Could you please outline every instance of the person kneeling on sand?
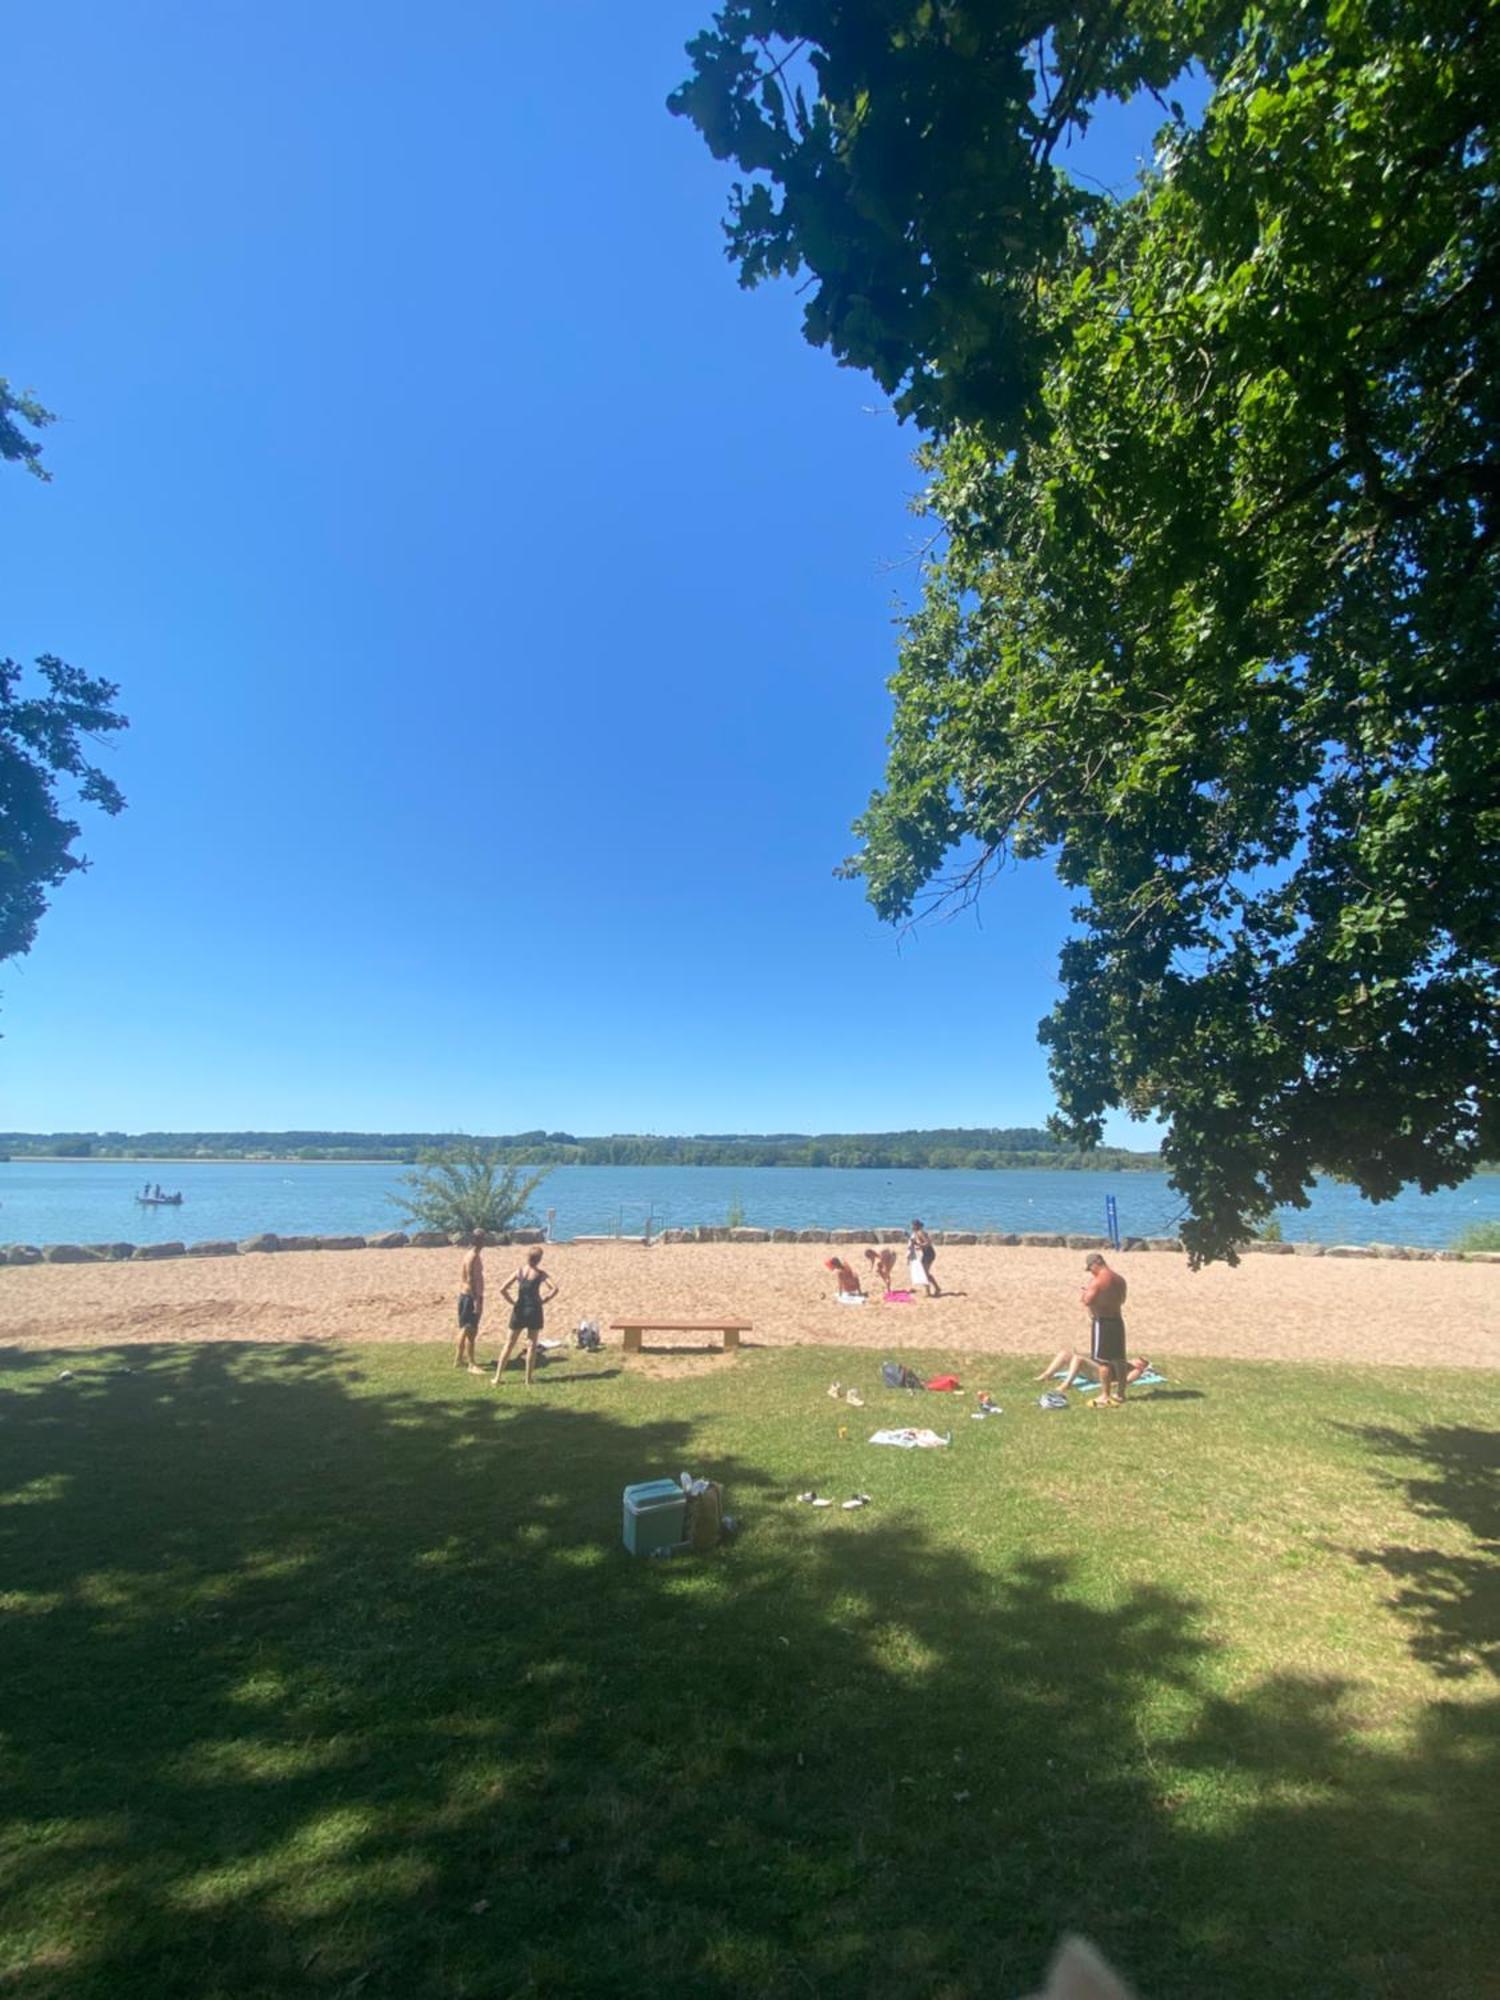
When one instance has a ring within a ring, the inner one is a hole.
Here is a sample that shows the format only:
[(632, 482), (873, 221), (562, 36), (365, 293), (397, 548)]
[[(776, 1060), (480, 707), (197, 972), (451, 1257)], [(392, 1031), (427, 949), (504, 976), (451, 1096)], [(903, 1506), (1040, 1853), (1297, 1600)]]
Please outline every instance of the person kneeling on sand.
[[(526, 1261), (502, 1287), (502, 1296), (512, 1303), (508, 1341), (496, 1365), (494, 1384), (498, 1387), (504, 1369), (509, 1362), (523, 1333), (528, 1337), (524, 1379), (528, 1387), (532, 1385), (538, 1344), (544, 1323), (543, 1307), (558, 1295), (558, 1288), (541, 1266), (543, 1251), (537, 1247), (529, 1252)], [(543, 1286), (551, 1286), (544, 1293)]]
[(825, 1267), (836, 1275), (837, 1295), (842, 1300), (863, 1300), (864, 1296), (859, 1278), (852, 1268), (842, 1259), (835, 1256), (825, 1260)]
[[(1081, 1383), (1087, 1379), (1084, 1371), (1092, 1368), (1093, 1364), (1088, 1357), (1075, 1350), (1060, 1350), (1034, 1380), (1038, 1382), (1046, 1382), (1058, 1376), (1065, 1376), (1060, 1385), (1064, 1390), (1073, 1386), (1075, 1380)], [(1135, 1383), (1151, 1368), (1149, 1358), (1143, 1356), (1130, 1358), (1125, 1376), (1127, 1386)]]
[(881, 1292), (888, 1291), (891, 1287), (896, 1261), (896, 1252), (893, 1248), (887, 1247), (877, 1251), (871, 1248), (866, 1248), (863, 1255)]

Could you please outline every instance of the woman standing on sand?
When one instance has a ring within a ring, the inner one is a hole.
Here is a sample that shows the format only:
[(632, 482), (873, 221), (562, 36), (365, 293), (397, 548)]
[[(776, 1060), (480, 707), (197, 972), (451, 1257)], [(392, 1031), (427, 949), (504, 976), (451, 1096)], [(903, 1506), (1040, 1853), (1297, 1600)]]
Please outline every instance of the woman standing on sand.
[(543, 1251), (537, 1247), (529, 1252), (526, 1261), (502, 1287), (502, 1296), (512, 1304), (508, 1341), (496, 1365), (494, 1385), (499, 1386), (503, 1369), (508, 1364), (523, 1332), (528, 1340), (524, 1379), (528, 1387), (532, 1385), (538, 1342), (544, 1326), (543, 1307), (558, 1295), (558, 1288), (541, 1266)]
[(910, 1283), (913, 1290), (924, 1289), (931, 1298), (941, 1296), (940, 1288), (933, 1279), (931, 1273), (935, 1257), (935, 1247), (930, 1236), (919, 1219), (913, 1219), (907, 1249)]

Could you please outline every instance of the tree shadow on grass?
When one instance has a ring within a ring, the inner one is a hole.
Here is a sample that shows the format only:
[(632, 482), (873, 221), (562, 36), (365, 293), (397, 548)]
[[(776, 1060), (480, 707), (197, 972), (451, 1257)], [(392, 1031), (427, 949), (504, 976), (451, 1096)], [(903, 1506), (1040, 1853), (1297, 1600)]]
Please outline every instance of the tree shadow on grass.
[(1464, 1529), (1473, 1542), (1467, 1550), (1394, 1544), (1349, 1552), (1361, 1565), (1382, 1569), (1397, 1584), (1391, 1606), (1413, 1625), (1412, 1652), (1445, 1678), (1500, 1677), (1500, 1432), (1465, 1426), (1430, 1425), (1408, 1433), (1388, 1427), (1340, 1427), (1388, 1463), (1381, 1475), (1386, 1484), (1397, 1489), (1414, 1514)]
[[(1060, 1931), (1086, 1930), (1153, 1996), (1462, 1992), (1482, 1928), (1484, 1852), (1467, 1807), (1494, 1712), (1433, 1710), (1429, 1739), (1411, 1756), (1362, 1746), (1343, 1723), (1342, 1688), (1285, 1678), (1232, 1703), (1204, 1691), (1215, 1661), (1196, 1606), (1168, 1590), (1123, 1583), (1085, 1599), (1069, 1562), (1026, 1557), (987, 1569), (907, 1515), (817, 1515), (780, 1504), (781, 1483), (759, 1465), (714, 1457), (747, 1535), (702, 1562), (635, 1563), (618, 1550), (621, 1486), (696, 1461), (691, 1419), (618, 1415), (546, 1400), (393, 1390), (346, 1350), (214, 1347), (129, 1350), (58, 1383), (21, 1358), (0, 1356), (0, 1676), (7, 1802), (0, 1885), (9, 1908), (0, 1989), (23, 2000), (254, 2000), (254, 1996), (707, 1995), (1003, 1995), (1028, 1990)], [(1186, 1720), (1149, 1730), (1163, 1703)]]

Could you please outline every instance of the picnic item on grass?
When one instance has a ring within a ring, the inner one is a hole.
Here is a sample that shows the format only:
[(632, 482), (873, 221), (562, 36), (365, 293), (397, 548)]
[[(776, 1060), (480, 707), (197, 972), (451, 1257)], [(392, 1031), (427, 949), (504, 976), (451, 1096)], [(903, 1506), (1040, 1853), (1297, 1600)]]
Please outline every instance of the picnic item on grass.
[(906, 1428), (876, 1431), (867, 1442), (876, 1445), (889, 1445), (907, 1449), (944, 1447), (951, 1443), (951, 1434), (941, 1435), (929, 1429)]
[(660, 1479), (625, 1486), (623, 1497), (623, 1538), (626, 1549), (634, 1555), (652, 1555), (685, 1542), (688, 1497), (678, 1480)]
[(1068, 1410), (1069, 1405), (1065, 1396), (1056, 1392), (1045, 1392), (1038, 1399), (1039, 1407), (1045, 1410)]
[(914, 1391), (923, 1388), (923, 1383), (913, 1370), (892, 1360), (882, 1364), (882, 1380), (885, 1386), (891, 1388), (900, 1388)]
[(962, 1387), (958, 1378), (950, 1374), (940, 1374), (928, 1380), (925, 1385), (928, 1391), (943, 1393), (957, 1391)]

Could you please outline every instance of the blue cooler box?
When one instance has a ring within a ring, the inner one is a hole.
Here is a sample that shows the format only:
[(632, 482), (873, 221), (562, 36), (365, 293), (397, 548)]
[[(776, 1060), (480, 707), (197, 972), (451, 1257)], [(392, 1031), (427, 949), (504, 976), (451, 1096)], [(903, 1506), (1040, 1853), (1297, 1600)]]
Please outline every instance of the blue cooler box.
[(685, 1540), (687, 1497), (679, 1483), (669, 1478), (626, 1486), (623, 1493), (623, 1538), (626, 1549), (636, 1556), (647, 1555), (660, 1548), (679, 1545)]

